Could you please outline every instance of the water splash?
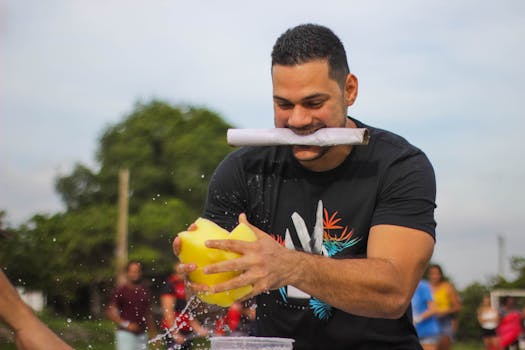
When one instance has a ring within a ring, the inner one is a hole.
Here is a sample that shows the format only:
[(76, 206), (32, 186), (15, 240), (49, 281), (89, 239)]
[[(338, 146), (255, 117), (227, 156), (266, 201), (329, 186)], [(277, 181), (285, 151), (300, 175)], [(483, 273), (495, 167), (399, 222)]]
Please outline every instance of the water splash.
[[(177, 333), (186, 324), (183, 322), (174, 322), (173, 326), (164, 332), (149, 340), (148, 340), (147, 344), (151, 344), (159, 341), (171, 336), (172, 333)], [(184, 309), (180, 312), (180, 316), (185, 314), (192, 315), (192, 311), (196, 309), (199, 305), (201, 301), (195, 295), (190, 297)], [(146, 346), (144, 349), (148, 348)]]

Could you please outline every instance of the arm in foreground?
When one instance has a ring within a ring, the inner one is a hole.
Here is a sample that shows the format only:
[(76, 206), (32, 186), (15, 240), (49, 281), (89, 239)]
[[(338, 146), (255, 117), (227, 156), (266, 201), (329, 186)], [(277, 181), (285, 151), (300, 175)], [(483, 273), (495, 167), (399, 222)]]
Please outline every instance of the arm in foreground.
[[(208, 247), (233, 251), (242, 254), (240, 258), (207, 266), (204, 271), (208, 273), (231, 271), (244, 271), (241, 275), (211, 288), (211, 292), (218, 292), (235, 288), (250, 284), (254, 286), (253, 293), (246, 298), (251, 297), (267, 290), (276, 289), (286, 285), (292, 285), (309, 294), (339, 309), (357, 315), (368, 317), (397, 318), (401, 317), (410, 304), (413, 293), (424, 272), (433, 251), (434, 239), (426, 232), (401, 226), (387, 225), (378, 225), (371, 228), (368, 241), (367, 259), (335, 259), (287, 249), (278, 244), (266, 233), (250, 225), (259, 239), (255, 242), (244, 242), (229, 240), (207, 241)], [(249, 224), (245, 215), (241, 214), (239, 221)]]
[(0, 271), (0, 320), (4, 321), (15, 333), (16, 345), (18, 349), (26, 350), (55, 349), (60, 350), (73, 349), (65, 343), (46, 326), (43, 322), (38, 319), (30, 308), (23, 301), (2, 271)]

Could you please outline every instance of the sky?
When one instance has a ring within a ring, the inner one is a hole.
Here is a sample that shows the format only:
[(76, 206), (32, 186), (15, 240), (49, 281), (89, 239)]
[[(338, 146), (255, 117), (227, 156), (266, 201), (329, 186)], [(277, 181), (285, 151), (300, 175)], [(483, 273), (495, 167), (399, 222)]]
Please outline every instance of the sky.
[(9, 225), (19, 225), (35, 214), (51, 214), (65, 210), (53, 186), (56, 177), (70, 173), (77, 162), (96, 168), (95, 156), (99, 139), (106, 128), (123, 120), (138, 102), (148, 102), (155, 97), (176, 105), (182, 104), (210, 108), (237, 128), (265, 128), (273, 126), (270, 71), (270, 52), (276, 38), (288, 28), (305, 22), (327, 25), (340, 37), (347, 51), (351, 71), (359, 78), (359, 97), (348, 113), (365, 123), (398, 133), (425, 152), (434, 166), (437, 180), (437, 238), (433, 261), (441, 265), (460, 289), (475, 281), (485, 283), (502, 270), (507, 279), (512, 277), (508, 261), (511, 256), (525, 256), (525, 239), (520, 231), (525, 211), (524, 116), (521, 107), (525, 97), (525, 2), (519, 0), (505, 1), (443, 0), (307, 1), (279, 1), (249, 2), (243, 1), (93, 0), (0, 0), (0, 210), (6, 210)]

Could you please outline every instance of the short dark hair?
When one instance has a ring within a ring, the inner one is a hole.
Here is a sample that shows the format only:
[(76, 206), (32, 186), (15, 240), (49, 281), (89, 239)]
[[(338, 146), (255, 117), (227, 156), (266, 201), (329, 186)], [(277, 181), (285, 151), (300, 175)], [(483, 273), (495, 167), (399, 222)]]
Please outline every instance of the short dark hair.
[(350, 72), (344, 47), (341, 41), (330, 29), (320, 25), (312, 24), (303, 24), (289, 29), (280, 36), (274, 45), (271, 56), (272, 60), (272, 66), (279, 65), (291, 66), (305, 63), (316, 60), (327, 60), (329, 65), (329, 76), (343, 87), (346, 81), (346, 77)]

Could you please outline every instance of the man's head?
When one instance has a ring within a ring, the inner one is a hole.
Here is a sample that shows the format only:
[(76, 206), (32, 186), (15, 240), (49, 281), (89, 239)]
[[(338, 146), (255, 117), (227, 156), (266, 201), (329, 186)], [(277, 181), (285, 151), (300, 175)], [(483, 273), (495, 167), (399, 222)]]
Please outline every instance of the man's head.
[(140, 283), (142, 276), (142, 264), (138, 261), (133, 260), (128, 262), (126, 269), (127, 277), (128, 281), (133, 284), (137, 284)]
[[(272, 77), (275, 127), (288, 128), (297, 134), (304, 135), (310, 134), (322, 128), (339, 127), (356, 127), (355, 123), (347, 117), (347, 107), (353, 104), (357, 95), (357, 78), (349, 73), (345, 51), (341, 42), (329, 29), (316, 25), (309, 24), (291, 28), (278, 38), (272, 52)], [(323, 171), (335, 168), (345, 159), (351, 150), (351, 146), (344, 146), (324, 147), (296, 145), (292, 147), (294, 157), (306, 168), (316, 171)]]
[(298, 65), (318, 60), (327, 60), (329, 67), (329, 77), (337, 82), (343, 90), (345, 84), (346, 78), (350, 71), (348, 65), (346, 53), (343, 45), (339, 38), (329, 29), (320, 25), (310, 24), (303, 24), (287, 30), (277, 40), (273, 48), (272, 55), (272, 66), (277, 65), (291, 66)]

